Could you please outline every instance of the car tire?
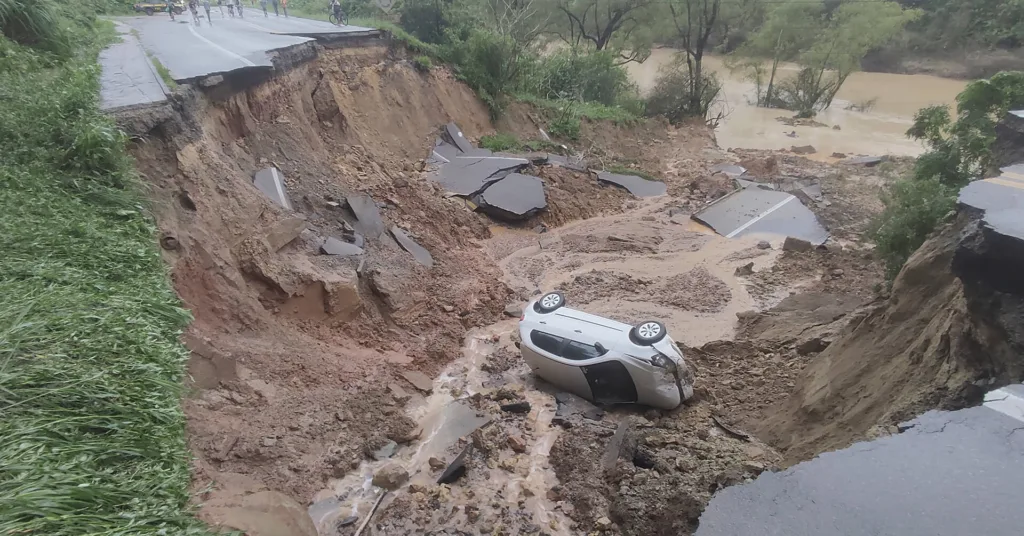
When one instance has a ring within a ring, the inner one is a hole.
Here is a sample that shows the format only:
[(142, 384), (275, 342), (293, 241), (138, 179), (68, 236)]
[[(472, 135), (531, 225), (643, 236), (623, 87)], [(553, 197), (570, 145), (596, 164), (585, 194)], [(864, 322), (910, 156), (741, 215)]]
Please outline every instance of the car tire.
[(147, 16), (152, 16), (154, 15), (154, 11), (153, 8), (149, 7), (146, 7), (144, 11)]
[(543, 295), (535, 304), (535, 311), (542, 313), (550, 313), (565, 305), (565, 299), (563, 294), (559, 292), (553, 292)]
[(653, 320), (646, 320), (638, 324), (631, 330), (630, 335), (632, 339), (640, 345), (649, 346), (658, 342), (664, 338), (666, 334), (666, 329), (663, 323)]

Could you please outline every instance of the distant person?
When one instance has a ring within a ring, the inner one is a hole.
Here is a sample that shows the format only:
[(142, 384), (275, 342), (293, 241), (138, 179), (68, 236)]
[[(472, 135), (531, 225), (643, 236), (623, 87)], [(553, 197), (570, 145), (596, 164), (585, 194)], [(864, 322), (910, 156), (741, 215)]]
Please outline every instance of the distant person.
[(267, 0), (259, 0), (260, 5), (265, 16), (266, 17), (268, 17), (267, 6)]
[(202, 25), (199, 18), (198, 9), (198, 0), (189, 0), (188, 5), (189, 10), (192, 15), (194, 23), (198, 26)]
[(208, 20), (208, 24), (212, 26), (211, 9), (211, 0), (202, 0), (203, 7), (205, 11), (207, 20)]
[(228, 13), (230, 18), (234, 18), (235, 14), (234, 7), (234, 0), (228, 0)]
[(241, 0), (230, 0), (228, 1), (233, 1), (239, 18), (244, 18), (243, 15), (243, 6), (241, 2)]
[(174, 7), (174, 3), (170, 1), (167, 4), (167, 11), (170, 15), (170, 19), (172, 22), (175, 21)]
[(224, 18), (224, 13), (223, 0), (217, 0), (217, 4), (219, 8), (222, 18)]
[(287, 5), (287, 0), (281, 0), (282, 9), (284, 14), (286, 18), (288, 18)]
[(279, 1), (277, 0), (271, 0), (271, 3), (273, 8), (275, 12), (275, 16), (280, 16), (279, 13)]

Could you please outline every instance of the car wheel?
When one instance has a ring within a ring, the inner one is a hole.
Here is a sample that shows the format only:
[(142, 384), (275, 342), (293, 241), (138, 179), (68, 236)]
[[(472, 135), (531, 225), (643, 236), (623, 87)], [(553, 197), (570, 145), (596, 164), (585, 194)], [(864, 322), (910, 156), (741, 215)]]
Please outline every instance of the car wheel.
[(633, 328), (631, 334), (635, 341), (642, 345), (651, 345), (663, 339), (666, 334), (666, 327), (660, 322), (652, 320), (648, 320), (640, 323)]
[(560, 292), (554, 292), (543, 295), (536, 303), (537, 312), (546, 313), (553, 312), (565, 304), (565, 298)]
[(152, 16), (154, 15), (154, 11), (153, 8), (147, 7), (144, 11), (147, 16)]

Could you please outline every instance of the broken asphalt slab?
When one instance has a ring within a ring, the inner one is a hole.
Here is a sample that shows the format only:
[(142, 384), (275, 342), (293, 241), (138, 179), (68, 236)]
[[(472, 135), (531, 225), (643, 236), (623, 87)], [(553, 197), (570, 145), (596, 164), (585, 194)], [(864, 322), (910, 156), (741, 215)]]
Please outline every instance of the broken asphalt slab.
[(499, 219), (520, 220), (528, 218), (547, 207), (546, 198), (543, 183), (539, 178), (517, 173), (510, 173), (500, 180), (490, 183), (479, 195), (475, 196), (473, 200), (481, 211)]
[(428, 268), (432, 268), (433, 264), (433, 260), (431, 254), (427, 250), (412, 239), (401, 229), (394, 225), (390, 231), (392, 235), (399, 245), (408, 252), (413, 255), (417, 262)]
[(283, 174), (275, 167), (269, 167), (255, 173), (253, 184), (272, 201), (276, 204), (288, 210), (294, 210), (287, 193)]
[(355, 219), (353, 227), (361, 234), (372, 239), (379, 238), (384, 232), (386, 228), (384, 223), (381, 217), (379, 209), (375, 201), (368, 195), (355, 195), (346, 197), (346, 202), (348, 207)]
[(711, 170), (712, 173), (723, 173), (732, 178), (740, 177), (746, 173), (746, 168), (733, 164), (726, 164), (724, 163), (713, 166)]
[(731, 193), (691, 216), (695, 220), (711, 228), (720, 234), (728, 238), (757, 233), (764, 233), (799, 238), (815, 245), (823, 244), (828, 237), (828, 233), (822, 226), (815, 215), (792, 194), (762, 188), (745, 188)]
[(985, 226), (1000, 235), (1024, 241), (1024, 164), (1001, 168), (1001, 176), (972, 182), (960, 191), (958, 202), (960, 206), (983, 214), (982, 220)]
[(842, 163), (854, 165), (859, 165), (867, 167), (873, 167), (888, 160), (888, 156), (858, 156), (845, 159)]
[(363, 249), (353, 244), (348, 243), (333, 237), (328, 237), (320, 248), (321, 253), (326, 255), (345, 256), (353, 256), (363, 254)]
[(499, 156), (455, 156), (434, 173), (431, 178), (439, 183), (450, 193), (462, 196), (471, 196), (485, 189), (490, 183), (501, 179), (510, 173), (523, 169), (529, 165), (529, 161), (525, 159)]
[(828, 536), (881, 534), (907, 536), (959, 536), (965, 534), (1017, 534), (1024, 523), (1024, 509), (1020, 508), (1024, 495), (1020, 485), (1024, 477), (1024, 387), (1012, 384), (987, 394), (983, 405), (952, 412), (932, 411), (899, 426), (900, 433), (824, 454), (780, 472), (765, 472), (752, 482), (723, 489), (714, 496), (700, 518), (696, 536), (727, 536), (749, 534), (772, 536)]
[(467, 140), (459, 127), (454, 122), (450, 122), (442, 128), (442, 135), (445, 140), (446, 141), (457, 148), (464, 153), (471, 152), (474, 148), (471, 143)]
[(637, 197), (650, 197), (664, 195), (667, 190), (666, 184), (660, 181), (648, 180), (637, 176), (616, 174), (605, 171), (601, 171), (597, 174), (599, 182), (611, 184), (625, 189)]

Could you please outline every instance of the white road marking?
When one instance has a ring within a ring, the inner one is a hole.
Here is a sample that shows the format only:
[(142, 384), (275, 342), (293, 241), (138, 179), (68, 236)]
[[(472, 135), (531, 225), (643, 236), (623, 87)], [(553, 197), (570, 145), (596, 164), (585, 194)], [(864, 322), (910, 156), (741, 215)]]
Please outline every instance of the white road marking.
[(984, 406), (1009, 416), (1019, 421), (1024, 422), (1024, 400), (1017, 394), (1011, 391), (1004, 389), (997, 389), (986, 394), (984, 400)]
[(196, 37), (211, 46), (221, 51), (226, 55), (234, 58), (249, 66), (256, 66), (255, 63), (221, 46), (204, 37), (197, 33), (194, 26), (190, 22), (189, 27), (189, 31)]
[(789, 197), (757, 216), (728, 234), (725, 238), (732, 238), (759, 221), (785, 205), (794, 199), (796, 197), (791, 195)]

